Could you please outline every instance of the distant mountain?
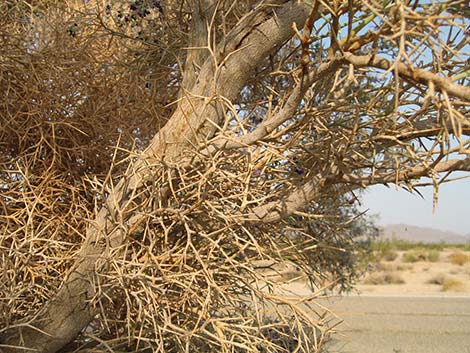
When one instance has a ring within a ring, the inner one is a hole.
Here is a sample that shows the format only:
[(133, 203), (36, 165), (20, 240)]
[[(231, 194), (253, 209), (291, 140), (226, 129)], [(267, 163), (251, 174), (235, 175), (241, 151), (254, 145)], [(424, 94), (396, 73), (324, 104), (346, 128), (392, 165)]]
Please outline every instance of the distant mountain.
[(392, 224), (381, 227), (381, 233), (379, 237), (381, 239), (390, 239), (395, 238), (413, 242), (434, 243), (444, 242), (450, 244), (461, 244), (470, 243), (470, 237), (449, 231), (445, 231), (437, 229), (425, 227), (421, 227), (404, 224)]

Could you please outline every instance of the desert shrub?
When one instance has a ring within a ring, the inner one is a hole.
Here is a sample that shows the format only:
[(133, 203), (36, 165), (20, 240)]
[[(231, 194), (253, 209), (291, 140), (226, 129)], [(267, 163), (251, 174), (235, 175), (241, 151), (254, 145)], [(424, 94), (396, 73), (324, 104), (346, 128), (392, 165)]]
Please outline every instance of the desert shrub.
[(449, 291), (462, 291), (464, 288), (464, 284), (460, 281), (456, 279), (450, 278), (446, 278), (448, 279), (445, 279), (442, 285), (442, 291), (446, 292)]
[(443, 285), (447, 279), (447, 278), (444, 274), (440, 273), (441, 274), (437, 274), (430, 278), (426, 283), (431, 284), (439, 285)]
[(386, 261), (393, 261), (398, 257), (398, 253), (395, 250), (395, 246), (393, 242), (388, 240), (377, 240), (372, 243), (371, 248), (373, 252), (373, 261), (380, 262), (382, 259)]
[(403, 262), (409, 263), (413, 263), (419, 261), (417, 255), (415, 251), (407, 251), (407, 252), (403, 254), (402, 259)]
[(390, 241), (392, 248), (399, 251), (405, 251), (417, 249), (436, 250), (442, 250), (447, 246), (446, 244), (442, 242), (438, 243), (431, 243), (415, 242), (399, 239), (394, 239)]
[(398, 252), (391, 250), (390, 251), (384, 254), (383, 259), (386, 261), (393, 261), (397, 259), (399, 255)]
[(455, 265), (463, 266), (465, 264), (469, 262), (470, 262), (470, 256), (462, 252), (457, 252), (449, 255), (450, 262)]
[(470, 243), (462, 244), (454, 244), (450, 245), (446, 243), (442, 242), (437, 243), (433, 243), (413, 242), (405, 240), (393, 238), (394, 239), (381, 240), (377, 240), (373, 242), (372, 246), (374, 251), (382, 251), (388, 249), (399, 251), (406, 251), (419, 249), (432, 250), (436, 250), (441, 251), (445, 249), (450, 247), (462, 250), (463, 251), (470, 251)]
[(373, 251), (377, 253), (382, 254), (394, 249), (394, 246), (392, 242), (388, 240), (377, 240), (373, 242), (371, 246)]
[(400, 275), (393, 272), (385, 272), (381, 273), (374, 273), (372, 274), (364, 280), (363, 284), (375, 285), (396, 284), (404, 284), (405, 282), (403, 278)]
[(439, 252), (436, 250), (425, 251), (424, 249), (415, 249), (417, 250), (412, 250), (408, 251), (403, 255), (402, 260), (403, 262), (412, 263), (420, 261), (429, 261), (434, 262), (438, 261), (439, 257)]
[(440, 252), (437, 250), (429, 250), (427, 254), (427, 260), (431, 262), (435, 262), (439, 261), (440, 256)]

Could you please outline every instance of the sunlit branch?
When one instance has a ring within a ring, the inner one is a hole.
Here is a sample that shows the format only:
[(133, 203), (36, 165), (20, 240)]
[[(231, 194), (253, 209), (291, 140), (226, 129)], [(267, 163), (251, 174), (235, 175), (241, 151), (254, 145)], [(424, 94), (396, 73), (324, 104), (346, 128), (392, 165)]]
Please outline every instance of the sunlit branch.
[(338, 69), (345, 60), (341, 58), (337, 58), (326, 63), (321, 64), (318, 68), (310, 73), (296, 85), (282, 109), (271, 118), (266, 119), (253, 131), (240, 137), (234, 138), (227, 138), (222, 136), (201, 152), (204, 154), (210, 154), (217, 150), (222, 149), (226, 150), (244, 147), (251, 145), (261, 140), (272, 132), (288, 120), (293, 118), (303, 97), (312, 84), (323, 78), (326, 75), (330, 74)]
[(243, 222), (270, 223), (277, 222), (308, 206), (315, 198), (325, 185), (327, 180), (326, 175), (318, 174), (283, 198), (279, 200), (270, 202), (266, 204), (256, 207), (248, 214), (236, 217), (237, 220)]
[(429, 177), (437, 173), (456, 171), (470, 171), (470, 158), (464, 159), (444, 161), (427, 167), (414, 167), (406, 168), (388, 173), (376, 173), (373, 175), (363, 177), (352, 174), (343, 175), (338, 180), (338, 182), (358, 185), (362, 187), (378, 184), (401, 182), (406, 182), (423, 177)]
[(399, 62), (395, 63), (384, 58), (374, 55), (358, 56), (348, 53), (345, 54), (345, 59), (357, 67), (374, 67), (384, 70), (388, 70), (395, 65), (397, 66), (398, 72), (403, 78), (426, 85), (433, 84), (435, 89), (442, 92), (446, 92), (450, 95), (464, 100), (470, 103), (470, 88), (453, 83), (451, 79), (447, 77), (443, 77), (429, 71), (408, 65)]

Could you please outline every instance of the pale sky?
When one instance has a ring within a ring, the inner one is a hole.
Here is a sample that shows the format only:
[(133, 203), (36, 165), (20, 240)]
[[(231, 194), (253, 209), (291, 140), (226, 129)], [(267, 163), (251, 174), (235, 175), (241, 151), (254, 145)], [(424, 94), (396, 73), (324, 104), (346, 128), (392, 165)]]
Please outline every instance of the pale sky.
[(452, 231), (464, 235), (470, 235), (470, 180), (469, 178), (441, 185), (439, 192), (439, 198), (438, 207), (433, 215), (433, 191), (431, 187), (421, 188), (421, 192), (426, 199), (422, 199), (419, 195), (413, 195), (392, 185), (388, 188), (382, 185), (378, 185), (370, 188), (363, 196), (361, 210), (370, 209), (368, 214), (379, 214), (379, 225), (402, 223), (418, 226)]

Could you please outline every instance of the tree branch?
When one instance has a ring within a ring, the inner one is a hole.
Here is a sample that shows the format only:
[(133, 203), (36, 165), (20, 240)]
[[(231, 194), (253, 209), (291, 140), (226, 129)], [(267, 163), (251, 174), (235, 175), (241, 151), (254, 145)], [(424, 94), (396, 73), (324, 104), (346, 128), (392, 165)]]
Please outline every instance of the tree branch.
[(268, 135), (285, 122), (293, 117), (305, 93), (311, 85), (320, 79), (324, 76), (336, 71), (344, 62), (343, 58), (338, 57), (326, 63), (321, 64), (320, 66), (297, 84), (294, 88), (282, 109), (278, 112), (270, 119), (265, 120), (253, 131), (245, 135), (232, 139), (222, 136), (201, 152), (206, 155), (210, 155), (217, 150), (222, 149), (226, 150), (244, 147), (256, 143)]
[(293, 1), (279, 8), (267, 19), (253, 27), (243, 36), (224, 43), (223, 47), (236, 49), (226, 53), (223, 64), (214, 62), (212, 57), (207, 59), (200, 72), (200, 80), (194, 84), (191, 94), (184, 95), (179, 104), (177, 109), (166, 125), (159, 131), (136, 163), (129, 167), (126, 175), (111, 192), (107, 202), (107, 207), (101, 209), (97, 217), (87, 231), (87, 237), (69, 277), (59, 290), (56, 296), (38, 315), (39, 320), (33, 323), (34, 327), (22, 327), (21, 331), (11, 330), (1, 337), (1, 342), (8, 346), (20, 346), (24, 348), (2, 348), (4, 353), (23, 352), (25, 348), (34, 348), (39, 353), (51, 353), (55, 352), (72, 340), (92, 319), (95, 313), (90, 304), (95, 295), (94, 274), (102, 272), (106, 268), (107, 258), (112, 249), (119, 246), (125, 241), (127, 233), (126, 228), (131, 228), (129, 206), (131, 197), (149, 176), (147, 165), (163, 160), (176, 161), (199, 136), (205, 135), (214, 130), (213, 125), (200, 129), (207, 120), (217, 122), (224, 117), (220, 113), (221, 106), (213, 103), (213, 97), (222, 96), (233, 100), (250, 77), (252, 72), (267, 55), (277, 49), (293, 36), (292, 23), (304, 23), (310, 12), (310, 5)]
[(466, 101), (470, 103), (470, 88), (453, 83), (451, 79), (447, 77), (438, 76), (437, 74), (402, 63), (401, 62), (395, 63), (384, 58), (372, 55), (362, 56), (357, 56), (347, 52), (345, 55), (346, 60), (357, 67), (373, 67), (385, 70), (389, 70), (393, 65), (397, 65), (397, 70), (401, 77), (423, 84), (428, 85), (432, 83), (437, 91), (446, 92), (451, 95)]
[(358, 176), (351, 174), (344, 175), (335, 181), (335, 183), (346, 183), (358, 185), (362, 187), (378, 184), (393, 183), (398, 181), (403, 182), (422, 177), (430, 177), (432, 174), (453, 171), (470, 171), (470, 158), (466, 158), (467, 159), (452, 160), (440, 162), (432, 166), (424, 167), (423, 166), (410, 168), (400, 171), (395, 171), (385, 174), (386, 173), (372, 175), (364, 177)]
[(283, 199), (277, 201), (273, 201), (264, 205), (259, 206), (255, 208), (247, 215), (241, 215), (237, 217), (239, 221), (249, 223), (253, 222), (258, 223), (270, 223), (277, 222), (308, 206), (325, 186), (327, 179), (326, 175), (318, 174), (309, 181), (295, 190)]
[(217, 5), (215, 0), (192, 0), (190, 6), (193, 10), (190, 33), (190, 38), (187, 48), (188, 52), (185, 63), (183, 73), (182, 90), (190, 90), (195, 83), (200, 68), (210, 53), (209, 48), (212, 43), (208, 43), (209, 39), (210, 23), (211, 19), (214, 14)]
[[(373, 137), (372, 140), (376, 142), (395, 141), (399, 141), (404, 142), (419, 138), (437, 136), (445, 128), (448, 133), (456, 135), (460, 133), (463, 135), (470, 136), (470, 122), (461, 121), (461, 131), (454, 131), (454, 127), (450, 121), (447, 121), (443, 123), (438, 122), (437, 118), (429, 118), (429, 119), (413, 122), (410, 124), (408, 121), (397, 126), (396, 130), (389, 134), (381, 134)], [(387, 146), (391, 146), (389, 143)]]

